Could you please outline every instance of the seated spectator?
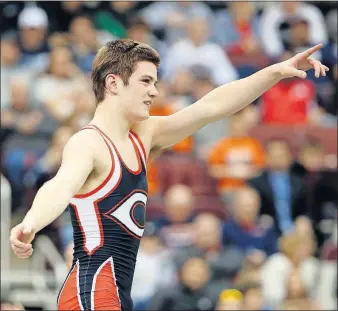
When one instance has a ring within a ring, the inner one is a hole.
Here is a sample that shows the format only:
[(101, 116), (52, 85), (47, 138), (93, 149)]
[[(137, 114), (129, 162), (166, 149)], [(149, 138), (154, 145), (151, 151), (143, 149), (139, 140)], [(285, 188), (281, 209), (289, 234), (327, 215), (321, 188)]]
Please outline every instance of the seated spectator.
[(81, 15), (74, 18), (71, 22), (69, 30), (70, 34), (70, 44), (69, 48), (73, 55), (75, 64), (86, 74), (90, 74), (92, 68), (92, 64), (95, 57), (96, 53), (99, 48), (99, 44), (96, 31), (94, 25), (92, 21), (89, 17), (84, 15)]
[(296, 160), (292, 167), (292, 171), (301, 177), (305, 177), (309, 174), (319, 172), (325, 169), (325, 156), (323, 148), (321, 144), (315, 141), (307, 141), (300, 145)]
[(174, 249), (190, 245), (193, 243), (193, 230), (192, 223), (194, 204), (194, 198), (191, 189), (184, 185), (174, 185), (166, 191), (164, 198), (164, 216), (159, 219), (154, 220), (154, 223), (157, 228), (161, 242), (167, 247)]
[(280, 238), (279, 244), (280, 252), (269, 257), (261, 270), (261, 279), (264, 297), (267, 303), (272, 307), (276, 307), (280, 305), (283, 300), (287, 297), (287, 293), (288, 275), (295, 270), (299, 271), (301, 278), (305, 285), (306, 290), (312, 295), (313, 294), (318, 280), (319, 264), (317, 260), (312, 255), (315, 250), (315, 246), (314, 242), (311, 238), (294, 233), (289, 233)]
[(162, 190), (160, 177), (158, 165), (157, 166), (156, 160), (148, 160), (147, 165), (147, 172), (148, 192), (148, 196), (153, 198), (158, 196), (161, 195)]
[(210, 279), (212, 282), (212, 288), (219, 292), (226, 287), (231, 286), (233, 278), (236, 276), (242, 265), (244, 257), (239, 249), (235, 245), (227, 246), (222, 245), (222, 236), (221, 221), (215, 215), (208, 213), (200, 213), (194, 220), (193, 226), (194, 234), (194, 242), (192, 246), (183, 249), (175, 254), (174, 260), (178, 266), (188, 258), (191, 257), (198, 256), (204, 258), (208, 263), (210, 267)]
[(318, 246), (320, 249), (329, 232), (330, 235), (332, 225), (332, 221), (336, 218), (337, 208), (336, 202), (338, 197), (334, 188), (332, 181), (327, 181), (326, 172), (326, 164), (324, 151), (322, 145), (315, 141), (307, 141), (300, 146), (298, 154), (298, 161), (295, 162), (291, 170), (300, 177), (302, 178), (305, 189), (306, 204), (309, 208), (312, 225), (315, 231)]
[[(325, 113), (331, 109), (330, 105), (331, 105), (330, 101), (334, 94), (334, 83), (337, 66), (337, 57), (336, 46), (331, 42), (324, 44), (321, 50), (316, 53), (315, 58), (321, 60), (330, 70), (327, 75), (316, 79), (314, 70), (307, 73), (307, 79), (315, 83), (316, 85), (317, 101), (319, 105), (319, 109), (313, 111), (312, 121), (321, 124), (329, 126), (336, 126), (336, 120), (331, 116)], [(301, 52), (305, 50), (311, 46), (310, 39), (310, 26), (308, 21), (303, 17), (294, 17), (289, 20), (290, 27), (288, 34), (284, 40), (285, 49), (293, 54)]]
[(19, 30), (18, 35), (18, 42), (22, 55), (21, 62), (24, 66), (39, 72), (42, 72), (48, 66), (48, 54), (50, 50), (48, 44), (47, 38), (48, 34), (48, 25), (49, 27), (48, 17), (45, 11), (41, 8), (33, 5), (25, 7), (20, 13), (18, 17), (18, 26)]
[[(211, 147), (225, 136), (228, 136), (228, 118), (223, 118), (225, 119), (208, 124), (202, 128), (194, 134), (196, 155), (202, 159), (206, 159), (210, 151)], [(190, 71), (192, 75), (192, 80), (190, 93), (192, 98), (191, 99), (192, 102), (196, 102), (208, 93), (212, 91), (216, 87), (215, 83), (213, 83), (210, 69), (207, 66), (197, 65), (192, 67)]]
[(225, 289), (220, 293), (218, 301), (216, 306), (216, 310), (242, 310), (241, 306), (243, 298), (243, 296), (240, 291), (233, 289)]
[[(129, 25), (129, 26), (127, 30), (127, 36), (128, 38), (136, 41), (145, 43), (151, 46), (157, 50), (163, 60), (166, 56), (166, 52), (168, 48), (167, 44), (163, 41), (159, 40), (151, 31), (148, 25), (141, 16), (137, 16), (130, 18)], [(159, 68), (159, 75), (161, 72), (161, 68)]]
[[(226, 48), (228, 52), (235, 52), (239, 54), (247, 54), (249, 55), (258, 51), (259, 47), (259, 20), (256, 11), (255, 3), (251, 2), (226, 2), (227, 8), (218, 11), (215, 20), (215, 25), (214, 34), (216, 42)], [(226, 29), (229, 31), (219, 31), (222, 29)]]
[[(288, 31), (288, 34), (284, 40), (285, 50), (293, 53), (294, 54), (305, 51), (307, 49), (312, 46), (310, 39), (310, 25), (308, 19), (304, 17), (300, 16), (296, 16), (288, 18), (288, 23), (290, 27)], [(322, 49), (312, 56), (317, 59), (326, 64), (326, 66), (330, 68), (330, 72), (328, 72), (328, 76), (320, 77), (320, 79), (315, 78), (314, 71), (310, 71), (307, 73), (307, 77), (317, 84), (323, 82), (327, 81), (328, 77), (330, 77), (335, 66), (337, 66), (337, 54), (334, 50), (334, 45), (329, 42), (323, 45)]]
[(127, 30), (130, 24), (130, 17), (136, 16), (135, 15), (141, 6), (141, 2), (133, 1), (109, 1), (105, 2), (102, 2), (102, 6), (95, 12), (93, 17), (95, 24), (96, 28), (101, 31), (109, 32), (115, 39), (123, 38), (127, 36)]
[(152, 297), (157, 290), (167, 287), (172, 286), (177, 282), (176, 277), (176, 272), (173, 265), (171, 256), (167, 249), (160, 243), (154, 224), (150, 223), (147, 223), (145, 229), (140, 245), (140, 248), (137, 256), (137, 260), (133, 282), (132, 293), (131, 292), (134, 304), (134, 310), (147, 310)]
[(70, 118), (75, 109), (75, 104), (72, 98), (74, 92), (90, 87), (89, 81), (85, 80), (83, 75), (79, 68), (74, 64), (71, 53), (66, 47), (57, 47), (51, 51), (49, 61), (49, 66), (46, 72), (42, 74), (40, 78), (35, 83), (33, 92), (36, 100), (44, 105), (52, 116), (57, 120), (64, 122)]
[(244, 284), (260, 283), (261, 281), (261, 269), (265, 261), (266, 257), (264, 253), (262, 252), (256, 251), (246, 256), (240, 271), (239, 271), (234, 280), (234, 286), (238, 287)]
[(299, 16), (307, 20), (310, 26), (310, 44), (314, 45), (320, 43), (324, 44), (328, 41), (328, 37), (324, 18), (319, 8), (311, 4), (306, 3), (303, 1), (288, 1), (284, 0), (279, 3), (273, 3), (264, 10), (260, 20), (260, 25), (261, 37), (264, 49), (268, 56), (272, 58), (277, 58), (281, 56), (285, 50), (284, 49), (282, 39), (287, 26), (286, 23), (288, 18), (296, 16)]
[(73, 105), (74, 108), (70, 116), (66, 120), (65, 124), (71, 127), (74, 131), (78, 131), (84, 126), (91, 122), (96, 107), (94, 95), (89, 91), (87, 83), (82, 84), (84, 85), (78, 87), (77, 89), (70, 93), (70, 95), (66, 96), (66, 100), (69, 100), (69, 103)]
[[(217, 13), (214, 25), (214, 37), (217, 43), (221, 45), (225, 50), (229, 57), (236, 67), (241, 78), (245, 77), (253, 73), (267, 64), (267, 59), (264, 55), (260, 42), (259, 20), (256, 9), (256, 4), (253, 2), (227, 2), (226, 4), (228, 8), (221, 10)], [(221, 29), (227, 29), (227, 31), (221, 31)]]
[(208, 5), (202, 2), (182, 1), (165, 2), (159, 1), (161, 2), (154, 2), (141, 11), (141, 14), (143, 18), (149, 25), (153, 32), (158, 36), (164, 39), (170, 46), (186, 36), (186, 27), (192, 17), (201, 18), (205, 19), (210, 24), (214, 18), (214, 14)]
[(150, 310), (213, 310), (215, 305), (218, 294), (218, 292), (214, 292), (210, 287), (208, 283), (210, 278), (210, 272), (209, 267), (206, 261), (199, 257), (190, 257), (180, 266), (179, 270), (180, 284), (172, 288), (166, 288), (158, 291), (153, 298), (149, 307)]
[[(312, 80), (291, 78), (281, 81), (275, 85), (262, 95), (260, 100), (259, 107), (261, 114), (262, 122), (266, 124), (277, 124), (294, 125), (315, 124), (319, 125), (327, 123), (329, 124), (333, 124), (330, 118), (320, 106), (319, 108), (316, 93), (316, 87)], [(280, 59), (281, 61), (292, 56), (293, 54), (289, 52), (285, 52)]]
[(233, 203), (231, 219), (225, 222), (223, 226), (223, 244), (236, 246), (243, 250), (247, 255), (258, 251), (264, 252), (264, 256), (269, 256), (277, 251), (277, 236), (272, 219), (267, 219), (268, 216), (262, 216), (261, 219), (258, 218), (260, 206), (260, 198), (258, 193), (253, 188), (242, 188), (235, 192)]
[(192, 96), (191, 92), (197, 88), (194, 85), (194, 76), (191, 70), (182, 68), (182, 69), (177, 70), (170, 81), (168, 81), (169, 93), (169, 98), (177, 103), (177, 108), (181, 109), (190, 105), (196, 101)]
[(239, 289), (243, 295), (243, 299), (241, 309), (244, 310), (268, 310), (270, 309), (265, 302), (264, 299), (261, 286), (260, 283), (255, 283), (254, 282), (250, 283), (242, 284), (239, 288)]
[(314, 309), (311, 310), (316, 310), (320, 309), (318, 302), (311, 298), (309, 293), (305, 285), (299, 270), (294, 270), (289, 273), (288, 277), (285, 302), (290, 301), (295, 301), (295, 300), (299, 301), (305, 306), (310, 306)]
[(304, 187), (302, 180), (290, 171), (292, 158), (290, 149), (288, 143), (281, 139), (276, 138), (268, 141), (265, 148), (266, 152), (267, 168), (260, 176), (251, 179), (247, 182), (250, 186), (257, 190), (261, 198), (261, 205), (260, 214), (270, 215), (273, 219), (279, 233), (290, 232), (293, 228), (293, 223), (296, 218), (301, 215), (307, 215), (309, 211), (306, 201)]
[(19, 48), (16, 38), (15, 32), (8, 32), (1, 35), (1, 109), (8, 108), (10, 99), (10, 95), (9, 88), (10, 80), (15, 76), (20, 76), (21, 79), (32, 80), (36, 73), (33, 68), (30, 70), (23, 65), (21, 63), (22, 54)]
[(3, 109), (1, 113), (1, 124), (3, 129), (9, 129), (11, 132), (3, 145), (3, 167), (13, 187), (13, 200), (14, 208), (18, 207), (21, 203), (18, 202), (23, 194), (23, 175), (27, 169), (31, 168), (47, 147), (53, 132), (57, 128), (58, 124), (45, 109), (39, 109), (38, 105), (34, 105), (34, 102), (29, 91), (29, 86), (28, 82), (17, 77), (13, 77), (10, 82), (10, 105), (7, 109)]
[(315, 257), (319, 258), (320, 256), (321, 247), (323, 243), (321, 240), (321, 236), (318, 237), (318, 231), (317, 233), (315, 229), (316, 229), (317, 225), (313, 220), (306, 216), (300, 216), (296, 218), (295, 222), (295, 226), (294, 228), (296, 233), (302, 236), (307, 237), (313, 240), (316, 245), (316, 249), (314, 253)]
[(315, 240), (314, 233), (311, 220), (309, 217), (305, 216), (300, 216), (296, 218), (295, 221), (294, 231), (298, 234), (304, 237), (307, 237), (312, 239)]
[(190, 68), (195, 65), (200, 65), (208, 67), (211, 73), (212, 81), (215, 85), (221, 85), (237, 79), (238, 75), (235, 69), (220, 46), (207, 40), (209, 37), (209, 27), (207, 21), (201, 18), (192, 18), (187, 26), (187, 37), (177, 42), (168, 50), (167, 57), (163, 62), (164, 80), (171, 80), (177, 70), (184, 68)]
[(231, 200), (233, 193), (244, 185), (246, 180), (257, 175), (264, 165), (265, 159), (264, 151), (259, 141), (249, 136), (250, 124), (246, 121), (244, 112), (241, 111), (230, 117), (230, 136), (221, 140), (212, 148), (208, 159), (210, 174), (218, 180), (218, 190), (225, 202), (231, 204)]
[(51, 27), (50, 27), (54, 34), (55, 32), (60, 34), (61, 33), (66, 33), (69, 29), (71, 22), (75, 17), (84, 13), (84, 3), (80, 1), (61, 1), (59, 2), (55, 2), (53, 7), (54, 11), (52, 13), (50, 6), (44, 3), (40, 3), (40, 6), (47, 10), (49, 14), (50, 23)]

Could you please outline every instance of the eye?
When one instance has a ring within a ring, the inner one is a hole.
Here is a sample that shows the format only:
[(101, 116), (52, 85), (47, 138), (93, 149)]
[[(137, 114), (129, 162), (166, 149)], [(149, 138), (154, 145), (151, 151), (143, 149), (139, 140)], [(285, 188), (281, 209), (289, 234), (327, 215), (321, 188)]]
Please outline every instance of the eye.
[(146, 82), (144, 83), (149, 84), (150, 83), (150, 79), (143, 79), (142, 82)]

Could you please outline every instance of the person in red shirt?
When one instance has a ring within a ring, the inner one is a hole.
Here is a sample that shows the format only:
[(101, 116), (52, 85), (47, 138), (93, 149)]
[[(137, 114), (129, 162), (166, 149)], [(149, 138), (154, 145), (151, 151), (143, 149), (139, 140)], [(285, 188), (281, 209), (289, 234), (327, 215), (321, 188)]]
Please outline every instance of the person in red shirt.
[[(267, 124), (282, 124), (297, 125), (306, 124), (315, 120), (314, 116), (318, 113), (320, 109), (317, 105), (316, 100), (316, 90), (315, 85), (312, 81), (304, 79), (296, 79), (292, 78), (290, 79), (286, 79), (278, 83), (262, 95), (260, 106), (262, 117), (262, 121)], [(281, 60), (285, 59), (292, 55), (288, 54), (291, 52), (285, 52), (281, 58)]]

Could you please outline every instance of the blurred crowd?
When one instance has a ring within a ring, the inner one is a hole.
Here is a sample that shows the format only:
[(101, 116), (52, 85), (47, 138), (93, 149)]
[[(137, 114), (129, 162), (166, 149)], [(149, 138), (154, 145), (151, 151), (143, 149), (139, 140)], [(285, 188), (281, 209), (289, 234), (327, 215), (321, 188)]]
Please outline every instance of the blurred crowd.
[[(157, 49), (161, 56), (158, 87), (160, 94), (151, 108), (151, 115), (169, 115), (193, 103), (218, 86), (247, 76), (270, 64), (283, 60), (317, 43), (323, 43), (323, 48), (315, 56), (331, 69), (327, 76), (316, 79), (311, 71), (306, 80), (290, 79), (279, 82), (251, 105), (229, 118), (210, 124), (151, 160), (148, 165), (149, 199), (146, 230), (140, 246), (132, 293), (136, 310), (301, 310), (336, 309), (337, 292), (337, 232), (338, 182), (334, 172), (337, 168), (337, 7), (335, 2), (316, 3), (299, 1), (259, 2), (194, 2), (114, 1), (8, 2), (1, 2), (1, 178), (10, 183), (13, 214), (26, 212), (41, 185), (54, 176), (60, 164), (62, 151), (69, 137), (91, 120), (95, 107), (90, 78), (92, 62), (99, 47), (108, 41), (120, 38), (129, 38), (147, 43)], [(72, 230), (67, 212), (40, 233), (50, 237), (70, 266), (72, 261)]]

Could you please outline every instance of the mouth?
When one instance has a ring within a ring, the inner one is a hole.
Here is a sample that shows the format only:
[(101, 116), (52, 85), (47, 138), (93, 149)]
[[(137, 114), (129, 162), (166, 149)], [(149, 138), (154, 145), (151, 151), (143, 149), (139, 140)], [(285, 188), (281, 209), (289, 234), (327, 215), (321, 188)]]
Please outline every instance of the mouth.
[(147, 108), (149, 110), (151, 105), (151, 101), (145, 101), (143, 102), (144, 104)]

